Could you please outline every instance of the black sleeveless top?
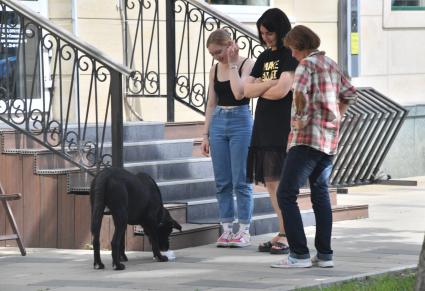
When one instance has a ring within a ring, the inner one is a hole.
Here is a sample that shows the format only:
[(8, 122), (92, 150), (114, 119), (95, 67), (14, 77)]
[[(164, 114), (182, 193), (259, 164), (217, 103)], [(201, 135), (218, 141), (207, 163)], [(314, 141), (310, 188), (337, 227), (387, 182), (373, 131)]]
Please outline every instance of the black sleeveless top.
[[(224, 81), (218, 81), (217, 78), (217, 71), (218, 63), (215, 68), (214, 85), (214, 89), (216, 94), (217, 100), (217, 105), (222, 106), (239, 106), (249, 104), (249, 100), (248, 98), (244, 98), (240, 100), (236, 100), (236, 99), (231, 89), (230, 80)], [(241, 75), (241, 71), (243, 66), (247, 59), (245, 59), (242, 63), (239, 69), (239, 76)]]

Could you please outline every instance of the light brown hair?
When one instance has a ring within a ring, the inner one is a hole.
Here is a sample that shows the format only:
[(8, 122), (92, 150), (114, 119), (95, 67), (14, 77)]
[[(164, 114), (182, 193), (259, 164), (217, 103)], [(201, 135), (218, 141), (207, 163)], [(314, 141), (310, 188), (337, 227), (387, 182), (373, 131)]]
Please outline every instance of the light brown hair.
[(213, 43), (216, 44), (225, 46), (226, 44), (227, 46), (232, 39), (231, 36), (229, 32), (223, 29), (218, 29), (214, 31), (209, 35), (206, 44), (207, 49), (209, 45)]
[(318, 35), (309, 28), (305, 26), (301, 25), (297, 25), (291, 30), (288, 33), (284, 38), (283, 42), (285, 47), (291, 47), (301, 51), (306, 50), (316, 50), (320, 45), (320, 39)]

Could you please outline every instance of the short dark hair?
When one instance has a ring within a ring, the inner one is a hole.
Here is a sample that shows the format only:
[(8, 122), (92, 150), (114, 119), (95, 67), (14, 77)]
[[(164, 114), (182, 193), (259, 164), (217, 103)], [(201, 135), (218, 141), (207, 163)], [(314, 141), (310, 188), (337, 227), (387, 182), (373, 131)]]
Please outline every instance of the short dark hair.
[(272, 8), (265, 11), (262, 15), (257, 21), (256, 24), (259, 36), (260, 42), (263, 46), (265, 43), (261, 36), (260, 26), (264, 26), (268, 31), (277, 33), (276, 34), (277, 47), (279, 48), (283, 47), (283, 39), (287, 33), (291, 30), (291, 24), (286, 14), (281, 10), (277, 8)]
[(296, 25), (284, 38), (284, 45), (289, 48), (290, 47), (294, 48), (298, 50), (316, 50), (320, 45), (320, 39), (318, 35), (313, 31), (309, 28), (303, 25)]

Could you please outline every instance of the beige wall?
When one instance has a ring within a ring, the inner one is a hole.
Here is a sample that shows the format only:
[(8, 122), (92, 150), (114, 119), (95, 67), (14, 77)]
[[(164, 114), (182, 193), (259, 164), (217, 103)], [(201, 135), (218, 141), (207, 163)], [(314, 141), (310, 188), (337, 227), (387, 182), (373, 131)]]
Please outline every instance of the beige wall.
[[(417, 27), (398, 27), (395, 25), (391, 27), (386, 27), (385, 23), (390, 15), (384, 14), (384, 6), (389, 4), (390, 0), (376, 0), (370, 1), (364, 0), (360, 2), (360, 32), (361, 36), (360, 51), (360, 77), (354, 79), (354, 83), (359, 86), (369, 86), (375, 88), (397, 102), (404, 105), (421, 104), (425, 104), (425, 90), (422, 88), (425, 83), (425, 58), (424, 54), (425, 40), (425, 25)], [(401, 14), (407, 14), (412, 12), (405, 12), (400, 14), (391, 15), (400, 18), (405, 17)], [(413, 14), (423, 14), (423, 19), (425, 19), (425, 11), (421, 12), (413, 12)]]
[[(423, 27), (411, 29), (405, 28), (384, 27), (384, 2), (389, 0), (360, 0), (360, 77), (352, 79), (357, 86), (368, 86), (373, 87), (400, 103), (407, 104), (424, 103), (425, 99), (422, 86), (425, 82), (425, 58), (422, 51), (425, 46), (425, 31)], [(77, 11), (78, 17), (77, 24), (79, 37), (97, 47), (118, 62), (122, 63), (122, 29), (120, 15), (116, 1), (85, 0), (78, 2)], [(309, 26), (321, 36), (322, 44), (320, 49), (324, 50), (333, 60), (338, 60), (338, 32), (337, 28), (338, 0), (274, 0), (272, 4), (286, 12), (295, 25), (302, 24)], [(165, 99), (155, 100), (151, 98), (130, 101), (146, 120), (158, 120), (165, 121)], [(49, 19), (72, 31), (71, 11), (72, 13), (71, 0), (49, 0)], [(176, 120), (180, 121), (193, 120), (203, 120), (202, 116), (187, 109), (183, 106), (176, 104)], [(243, 23), (255, 32), (255, 22)], [(161, 56), (166, 47), (162, 44), (158, 44)], [(161, 71), (165, 72), (165, 60), (161, 60)], [(160, 19), (164, 19), (164, 11), (160, 10)], [(164, 26), (160, 26), (161, 34), (164, 33)], [(183, 56), (183, 64), (187, 60), (188, 56)], [(129, 18), (135, 19), (134, 12)], [(134, 24), (134, 20), (130, 20), (130, 24)], [(166, 78), (164, 73), (161, 79)], [(211, 63), (208, 59), (206, 64)]]
[(311, 0), (293, 0), (289, 1), (285, 0), (275, 0), (274, 2), (275, 6), (283, 10), (290, 18), (294, 22), (293, 25), (303, 24), (309, 27), (317, 33), (321, 39), (321, 45), (319, 49), (324, 50), (326, 54), (335, 60), (338, 60), (338, 39), (337, 20), (338, 12), (337, 8), (338, 0), (323, 0), (319, 1)]

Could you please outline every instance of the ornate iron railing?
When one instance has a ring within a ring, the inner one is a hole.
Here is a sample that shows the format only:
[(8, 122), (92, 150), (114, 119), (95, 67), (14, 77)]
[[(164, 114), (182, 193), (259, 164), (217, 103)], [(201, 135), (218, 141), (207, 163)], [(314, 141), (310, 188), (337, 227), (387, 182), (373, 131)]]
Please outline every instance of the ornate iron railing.
[[(122, 166), (123, 130), (122, 96), (123, 92), (123, 75), (129, 76), (130, 72), (127, 68), (111, 61), (98, 50), (76, 38), (68, 32), (54, 25), (46, 19), (27, 9), (14, 1), (0, 0), (0, 77), (0, 120), (25, 134), (82, 169), (98, 168), (107, 165)], [(112, 154), (105, 154), (103, 144), (106, 139), (112, 139)]]
[(208, 87), (208, 76), (209, 70), (214, 61), (206, 49), (206, 41), (210, 33), (218, 28), (224, 28), (228, 30), (240, 48), (240, 52), (242, 56), (255, 58), (264, 50), (256, 35), (241, 24), (215, 10), (203, 2), (190, 0), (150, 0), (125, 0), (125, 29), (126, 65), (136, 70), (138, 82), (136, 87), (129, 86), (128, 97), (162, 97), (167, 98), (167, 121), (174, 121), (174, 104), (175, 100), (189, 107), (199, 113), (204, 114)]

